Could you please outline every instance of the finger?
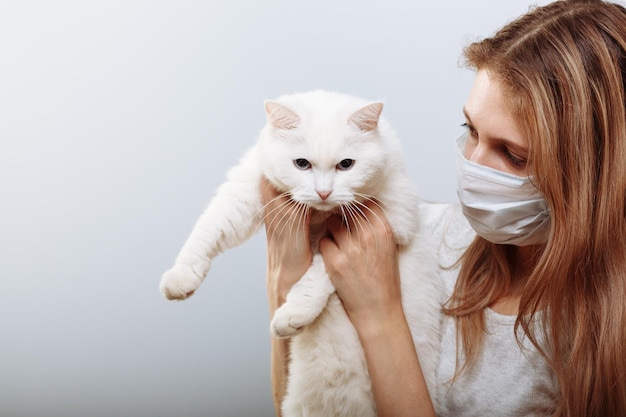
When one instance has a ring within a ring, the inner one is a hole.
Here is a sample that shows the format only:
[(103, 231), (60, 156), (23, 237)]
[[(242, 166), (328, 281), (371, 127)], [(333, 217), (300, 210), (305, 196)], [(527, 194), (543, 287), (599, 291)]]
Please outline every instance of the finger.
[(334, 245), (338, 247), (341, 247), (346, 235), (346, 225), (342, 222), (342, 218), (337, 215), (332, 215), (327, 221), (327, 230), (332, 238)]
[(319, 250), (324, 260), (325, 267), (328, 275), (332, 282), (337, 278), (336, 269), (335, 270), (336, 265), (335, 264), (340, 258), (341, 252), (335, 241), (330, 238), (326, 237), (321, 239), (319, 243)]
[(327, 237), (320, 239), (319, 247), (320, 253), (321, 253), (323, 257), (330, 257), (337, 253), (339, 249), (336, 243), (333, 239)]
[(363, 212), (370, 222), (373, 220), (377, 220), (377, 223), (385, 223), (385, 218), (384, 211), (380, 204), (374, 200), (367, 200), (364, 204)]
[(363, 210), (366, 214), (368, 223), (372, 226), (372, 228), (378, 231), (377, 233), (383, 234), (386, 236), (393, 237), (393, 233), (392, 228), (390, 224), (387, 219), (384, 207), (376, 200), (369, 200), (365, 202), (365, 207)]

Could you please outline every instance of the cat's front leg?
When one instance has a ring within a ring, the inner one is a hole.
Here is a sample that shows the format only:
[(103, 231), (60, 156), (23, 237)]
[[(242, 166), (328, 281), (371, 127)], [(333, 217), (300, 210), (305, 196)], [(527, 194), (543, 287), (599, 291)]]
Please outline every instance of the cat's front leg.
[(329, 278), (324, 265), (322, 256), (319, 253), (314, 255), (312, 265), (297, 283), (292, 287), (287, 295), (285, 303), (275, 311), (270, 327), (271, 332), (275, 337), (282, 338), (288, 338), (298, 333), (306, 326), (312, 323), (320, 314), (326, 306), (329, 296), (336, 290)]
[(195, 224), (190, 235), (181, 249), (173, 267), (163, 274), (160, 285), (160, 290), (164, 297), (171, 300), (183, 300), (190, 296), (197, 290), (210, 269), (212, 259), (227, 249), (232, 248), (246, 241), (258, 230), (262, 220), (262, 205), (260, 187), (262, 176), (257, 148), (253, 147), (244, 156), (238, 165), (229, 170), (227, 181), (220, 185), (217, 192)]
[(170, 269), (163, 274), (160, 286), (160, 290), (164, 297), (170, 300), (182, 300), (191, 296), (198, 289), (210, 267), (210, 260), (206, 258), (204, 259), (197, 259), (192, 262), (178, 262)]

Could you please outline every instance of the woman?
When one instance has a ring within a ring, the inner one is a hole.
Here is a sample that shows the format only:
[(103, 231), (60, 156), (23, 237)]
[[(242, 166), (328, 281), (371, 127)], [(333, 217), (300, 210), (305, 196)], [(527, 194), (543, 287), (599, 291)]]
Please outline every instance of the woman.
[[(470, 45), (464, 52), (468, 67), (476, 69), (476, 78), (464, 110), (468, 132), (459, 142), (459, 196), (464, 215), (477, 235), (460, 255), (456, 269), (445, 266), (466, 227), (461, 212), (449, 205), (426, 205), (420, 207), (433, 232), (442, 238), (442, 276), (450, 286), (450, 299), (444, 308), (448, 323), (439, 368), (439, 384), (433, 396), (427, 391), (401, 306), (396, 247), (380, 247), (390, 232), (388, 225), (378, 219), (383, 214), (372, 204), (370, 233), (350, 234), (337, 218), (328, 222), (332, 238), (322, 241), (321, 250), (327, 269), (365, 350), (379, 416), (480, 415), (626, 416), (626, 53), (626, 10), (617, 4), (588, 0), (556, 1), (535, 9), (504, 27), (492, 37)], [(301, 227), (284, 227), (294, 235), (284, 236), (268, 232), (268, 289), (272, 311), (280, 305), (290, 287), (306, 269), (312, 256)], [(273, 382), (278, 404), (284, 387), (287, 343), (273, 341)], [(364, 258), (375, 259), (375, 268), (360, 270)], [(494, 391), (499, 386), (515, 387), (506, 396)], [(377, 240), (377, 251), (368, 252), (368, 239)], [(267, 201), (276, 196), (266, 188)], [(512, 207), (503, 213), (494, 208)]]

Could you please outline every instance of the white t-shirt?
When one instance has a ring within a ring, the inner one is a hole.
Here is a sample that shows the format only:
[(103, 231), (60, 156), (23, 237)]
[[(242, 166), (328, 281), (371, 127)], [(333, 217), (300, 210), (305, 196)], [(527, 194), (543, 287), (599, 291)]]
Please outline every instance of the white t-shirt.
[[(549, 416), (554, 409), (560, 394), (555, 376), (548, 365), (528, 339), (522, 339), (524, 348), (520, 349), (514, 334), (515, 316), (503, 316), (487, 308), (486, 315), (487, 332), (484, 337), (482, 353), (475, 367), (452, 382), (456, 365), (456, 331), (454, 319), (446, 316), (442, 344), (442, 350), (439, 360), (436, 391), (433, 399), (438, 417), (493, 416)], [(458, 205), (424, 203), (420, 207), (425, 226), (440, 243), (439, 258), (441, 273), (448, 296), (452, 293), (458, 274), (458, 268), (445, 268), (454, 264), (475, 236), (473, 231), (465, 219)]]

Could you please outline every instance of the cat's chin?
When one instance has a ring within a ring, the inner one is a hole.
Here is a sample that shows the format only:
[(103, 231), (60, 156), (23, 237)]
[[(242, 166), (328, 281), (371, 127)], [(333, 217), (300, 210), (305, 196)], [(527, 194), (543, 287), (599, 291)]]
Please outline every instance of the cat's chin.
[(313, 224), (319, 224), (325, 222), (334, 212), (339, 210), (332, 211), (334, 210), (321, 210), (315, 207), (311, 207), (311, 214), (310, 223)]
[(318, 202), (320, 203), (315, 203), (310, 205), (314, 210), (322, 212), (333, 213), (338, 212), (340, 211), (339, 207), (335, 204), (330, 203)]

